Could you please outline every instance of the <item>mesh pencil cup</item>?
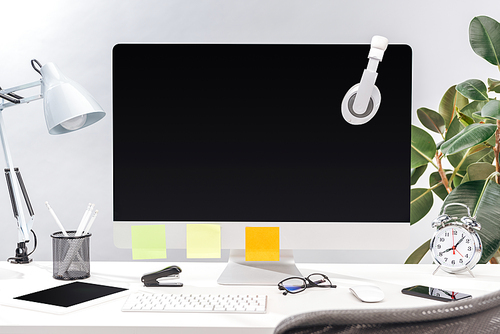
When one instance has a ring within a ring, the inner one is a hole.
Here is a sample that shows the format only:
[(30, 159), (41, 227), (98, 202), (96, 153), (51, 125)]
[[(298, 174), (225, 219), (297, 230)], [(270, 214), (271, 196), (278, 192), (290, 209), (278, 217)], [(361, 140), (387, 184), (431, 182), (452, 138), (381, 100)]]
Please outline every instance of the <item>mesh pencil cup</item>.
[(55, 279), (66, 280), (71, 280), (84, 279), (90, 277), (90, 240), (91, 234), (87, 234), (83, 236), (75, 236), (76, 231), (67, 231), (68, 236), (64, 236), (62, 232), (56, 232), (51, 235), (53, 248), (53, 276)]

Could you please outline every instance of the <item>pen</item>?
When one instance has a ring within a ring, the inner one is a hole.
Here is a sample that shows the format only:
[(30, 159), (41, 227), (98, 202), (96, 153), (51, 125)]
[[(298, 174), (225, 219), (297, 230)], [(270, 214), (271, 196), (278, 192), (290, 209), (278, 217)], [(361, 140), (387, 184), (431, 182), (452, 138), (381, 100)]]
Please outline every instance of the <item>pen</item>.
[(98, 213), (98, 210), (96, 210), (91, 218), (89, 222), (84, 230), (83, 234), (81, 235), (85, 235), (88, 234), (91, 227), (95, 220)]
[(87, 224), (89, 218), (92, 210), (93, 210), (94, 204), (89, 203), (88, 207), (87, 208), (77, 229), (76, 236), (80, 236), (83, 235), (84, 229)]
[(46, 201), (45, 203), (49, 211), (53, 217), (55, 221), (61, 230), (62, 232), (65, 237), (68, 237), (68, 234), (61, 223), (53, 210), (50, 206), (48, 202)]

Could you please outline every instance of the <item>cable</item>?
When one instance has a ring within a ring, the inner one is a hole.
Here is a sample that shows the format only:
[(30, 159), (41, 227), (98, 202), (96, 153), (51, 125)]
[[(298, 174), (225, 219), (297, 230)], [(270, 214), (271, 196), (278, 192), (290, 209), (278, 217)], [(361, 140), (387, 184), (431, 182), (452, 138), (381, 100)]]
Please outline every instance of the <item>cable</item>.
[(28, 257), (34, 253), (37, 248), (37, 237), (34, 231), (32, 229), (31, 231), (34, 237), (34, 247), (32, 251), (25, 256), (21, 257), (17, 256), (8, 258), (7, 261), (10, 262), (17, 262), (17, 260), (21, 260), (27, 257)]
[(28, 254), (28, 256), (32, 255), (35, 251), (37, 247), (37, 237), (34, 231), (32, 229), (31, 231), (34, 237), (34, 247), (32, 251)]

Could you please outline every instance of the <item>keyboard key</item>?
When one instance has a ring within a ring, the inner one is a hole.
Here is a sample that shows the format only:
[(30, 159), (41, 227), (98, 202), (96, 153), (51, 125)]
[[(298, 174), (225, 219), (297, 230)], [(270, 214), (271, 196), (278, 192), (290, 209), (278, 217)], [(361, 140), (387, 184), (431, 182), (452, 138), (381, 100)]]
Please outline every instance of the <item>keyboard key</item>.
[(212, 295), (202, 294), (198, 295), (194, 294), (187, 295), (181, 294), (172, 294), (146, 293), (138, 292), (130, 295), (122, 307), (122, 311), (127, 312), (212, 312), (235, 313), (266, 313), (267, 301), (267, 296), (263, 295)]

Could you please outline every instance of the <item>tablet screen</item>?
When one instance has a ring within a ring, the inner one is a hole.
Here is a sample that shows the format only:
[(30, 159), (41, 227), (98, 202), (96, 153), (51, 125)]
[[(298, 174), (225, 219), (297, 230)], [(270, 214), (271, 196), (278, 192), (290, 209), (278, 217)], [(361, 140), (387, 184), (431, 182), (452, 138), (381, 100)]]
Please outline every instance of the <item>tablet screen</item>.
[(27, 301), (50, 305), (62, 307), (71, 307), (79, 304), (127, 290), (127, 289), (90, 283), (74, 282), (72, 283), (28, 294), (14, 298), (14, 299)]

